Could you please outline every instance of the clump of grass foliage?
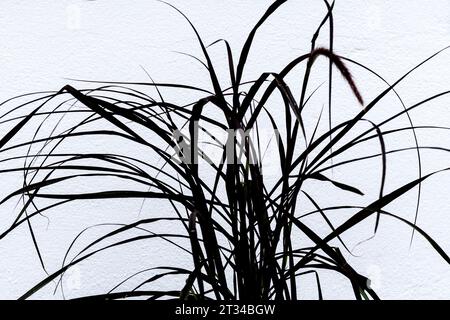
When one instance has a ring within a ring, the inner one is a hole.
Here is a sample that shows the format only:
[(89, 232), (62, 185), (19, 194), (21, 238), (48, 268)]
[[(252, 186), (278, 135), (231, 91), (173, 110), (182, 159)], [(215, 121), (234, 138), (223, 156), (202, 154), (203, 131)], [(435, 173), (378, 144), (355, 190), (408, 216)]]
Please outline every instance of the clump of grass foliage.
[[(402, 132), (416, 136), (416, 129), (408, 113), (449, 92), (442, 92), (410, 106), (405, 106), (394, 88), (413, 71), (431, 58), (425, 60), (391, 84), (366, 66), (333, 52), (333, 3), (324, 2), (327, 9), (307, 51), (290, 62), (280, 71), (263, 73), (256, 79), (244, 81), (244, 71), (254, 39), (259, 29), (285, 1), (275, 1), (251, 30), (238, 57), (234, 56), (227, 40), (218, 41), (225, 45), (230, 86), (225, 89), (220, 83), (206, 45), (192, 23), (184, 16), (196, 34), (203, 56), (200, 62), (206, 66), (212, 89), (197, 88), (195, 78), (191, 84), (155, 83), (88, 82), (97, 88), (77, 89), (69, 85), (56, 92), (43, 92), (24, 95), (4, 102), (1, 110), (10, 110), (1, 116), (2, 126), (10, 125), (3, 132), (0, 145), (2, 155), (12, 154), (1, 160), (4, 172), (23, 172), (23, 185), (3, 199), (3, 203), (14, 197), (21, 197), (23, 204), (13, 222), (0, 236), (4, 237), (20, 226), (27, 226), (43, 267), (44, 259), (32, 225), (34, 219), (52, 209), (94, 199), (119, 199), (125, 202), (132, 197), (149, 201), (165, 200), (172, 210), (155, 216), (116, 226), (78, 251), (72, 259), (68, 258), (78, 237), (69, 246), (63, 265), (25, 293), (21, 298), (28, 298), (44, 287), (61, 279), (67, 270), (99, 253), (138, 241), (167, 242), (191, 254), (193, 263), (191, 268), (177, 265), (148, 269), (153, 273), (139, 286), (126, 286), (134, 276), (124, 275), (124, 281), (110, 291), (87, 298), (117, 299), (135, 297), (154, 299), (204, 299), (257, 301), (298, 299), (300, 288), (297, 282), (304, 274), (316, 276), (318, 297), (322, 299), (320, 274), (323, 270), (335, 272), (347, 278), (356, 299), (379, 299), (367, 278), (348, 264), (343, 252), (348, 250), (341, 236), (370, 217), (375, 221), (375, 233), (382, 217), (387, 216), (400, 221), (422, 236), (448, 264), (450, 259), (441, 247), (415, 223), (385, 209), (387, 205), (414, 188), (419, 188), (418, 203), (421, 183), (434, 173), (422, 174), (421, 167), (417, 178), (394, 190), (385, 190), (387, 154), (408, 151), (416, 152), (420, 165), (420, 150), (434, 146), (419, 146), (416, 138), (414, 147), (386, 150), (385, 135)], [(312, 180), (333, 188), (342, 195), (363, 194), (357, 187), (334, 179), (331, 170), (342, 165), (352, 165), (369, 158), (380, 159), (379, 192), (364, 206), (351, 204), (322, 207), (319, 200), (308, 191), (307, 183)], [(320, 116), (309, 131), (305, 129), (304, 109), (313, 107), (310, 99), (316, 91), (308, 85), (315, 60), (320, 57), (330, 60), (327, 75), (328, 101), (324, 102), (328, 109), (327, 131), (319, 130)], [(354, 116), (338, 124), (331, 122), (333, 72), (339, 72), (360, 105)], [(349, 70), (350, 66), (364, 69), (384, 82), (387, 87), (372, 100), (365, 103)], [(265, 145), (260, 144), (261, 124), (264, 120), (276, 138), (276, 152), (270, 155), (272, 163), (276, 161), (280, 174), (269, 183), (262, 170)], [(403, 109), (376, 123), (370, 119), (370, 113), (388, 93), (395, 94)], [(104, 135), (112, 142), (96, 151), (60, 152), (76, 140), (88, 145)], [(159, 92), (164, 87), (201, 96), (190, 103), (167, 102)], [(85, 193), (66, 187), (73, 181), (92, 186), (105, 177), (115, 179), (108, 189)], [(373, 155), (352, 156), (352, 149), (367, 141), (375, 141), (379, 147)], [(183, 278), (179, 288), (160, 290), (151, 285), (173, 277)], [(206, 144), (198, 142), (199, 132), (210, 138), (209, 144), (220, 151), (216, 160), (203, 150)], [(152, 227), (161, 223), (181, 225), (184, 232), (152, 232)], [(330, 231), (324, 234), (308, 223), (307, 216), (318, 216)], [(324, 29), (329, 30), (329, 47), (316, 47), (316, 39)], [(139, 152), (136, 156), (120, 150), (121, 143), (133, 144)], [(402, 117), (409, 120), (410, 126), (383, 129)], [(299, 81), (301, 92), (294, 92), (286, 79), (295, 75)], [(70, 116), (77, 123), (60, 131), (61, 122)], [(336, 225), (330, 216), (345, 212), (345, 221)], [(24, 135), (24, 128), (38, 121), (32, 137)], [(119, 189), (117, 179), (137, 187), (125, 190)], [(344, 162), (332, 161), (342, 154), (348, 157)], [(281, 98), (278, 105), (269, 105), (273, 97)], [(355, 130), (359, 124), (365, 124), (367, 130)], [(147, 161), (147, 155), (153, 155), (158, 161)], [(225, 139), (219, 140), (217, 132), (223, 132)], [(147, 90), (152, 91), (157, 97), (149, 97)], [(7, 165), (21, 160), (21, 165)], [(445, 128), (428, 126), (428, 130)], [(301, 210), (312, 206), (312, 211)]]

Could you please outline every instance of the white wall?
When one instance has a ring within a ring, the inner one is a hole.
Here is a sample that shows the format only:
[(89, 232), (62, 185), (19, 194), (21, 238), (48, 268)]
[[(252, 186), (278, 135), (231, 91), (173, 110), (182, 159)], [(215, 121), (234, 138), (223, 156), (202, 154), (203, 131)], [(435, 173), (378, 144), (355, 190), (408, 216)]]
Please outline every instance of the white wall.
[[(3, 0), (0, 9), (0, 65), (2, 73), (1, 100), (26, 92), (58, 89), (69, 81), (64, 78), (76, 78), (112, 81), (149, 81), (141, 65), (151, 74), (155, 81), (171, 81), (208, 87), (208, 78), (200, 65), (174, 51), (182, 51), (201, 57), (201, 52), (187, 23), (169, 7), (156, 1), (99, 0), (95, 1), (68, 0), (62, 1), (21, 1)], [(392, 82), (420, 61), (450, 43), (450, 3), (444, 0), (422, 1), (376, 1), (337, 0), (335, 7), (335, 51), (371, 67)], [(359, 257), (347, 257), (357, 270), (370, 277), (381, 298), (387, 299), (450, 298), (450, 268), (419, 235), (409, 249), (411, 229), (388, 219), (382, 221), (379, 232), (375, 238), (357, 247), (353, 253)], [(322, 1), (288, 1), (259, 32), (249, 58), (245, 78), (252, 79), (263, 71), (278, 71), (292, 58), (309, 50), (311, 37), (326, 11)], [(178, 252), (168, 253), (170, 246), (141, 243), (135, 247), (102, 255), (83, 264), (66, 277), (66, 296), (71, 297), (108, 290), (123, 277), (159, 262), (190, 264), (189, 257)], [(71, 206), (35, 220), (35, 225), (49, 271), (56, 270), (71, 240), (83, 227), (102, 222), (129, 222), (137, 218), (140, 201), (120, 202), (111, 201)], [(191, 19), (207, 43), (220, 38), (229, 39), (236, 56), (248, 32), (272, 1), (196, 1), (170, 0)], [(26, 226), (0, 241), (0, 298), (15, 298), (44, 277)], [(450, 185), (450, 175), (443, 174), (423, 184), (423, 199), (418, 223), (450, 254), (450, 228), (448, 192)], [(450, 53), (444, 52), (412, 75), (399, 86), (399, 91), (407, 106), (450, 87)], [(450, 121), (449, 100), (444, 98), (429, 104), (413, 117), (416, 124), (448, 125)], [(388, 189), (401, 185), (416, 176), (417, 166), (413, 155), (394, 162), (389, 168)], [(353, 113), (358, 107), (345, 84), (337, 84), (334, 99), (336, 122)], [(368, 102), (383, 88), (383, 83), (360, 69), (352, 67), (356, 81)], [(324, 274), (324, 298), (350, 298), (351, 290), (342, 279)], [(354, 176), (356, 184), (366, 184), (375, 191), (378, 180), (376, 162), (357, 167), (368, 176)], [(448, 155), (432, 151), (423, 153), (425, 171), (442, 168), (450, 163)], [(414, 191), (389, 209), (408, 219), (414, 218)], [(419, 135), (421, 143), (449, 147), (450, 136), (446, 130)], [(369, 236), (373, 223), (344, 236), (350, 247)], [(17, 210), (13, 200), (0, 208), (2, 230), (7, 227)], [(373, 115), (378, 120), (400, 105), (390, 96)], [(20, 183), (20, 175), (4, 175), (2, 195)], [(223, 48), (218, 46), (210, 50), (221, 64), (218, 68), (221, 76), (226, 77)], [(388, 148), (400, 145), (412, 145), (411, 135), (388, 140)], [(327, 62), (321, 61), (314, 76), (319, 84), (326, 71)], [(314, 282), (305, 277), (305, 296), (314, 298)], [(163, 212), (169, 208), (158, 202), (147, 209)], [(52, 290), (50, 286), (35, 297), (52, 298)], [(337, 177), (344, 177), (350, 172), (343, 169), (332, 173)], [(319, 109), (327, 101), (318, 99), (315, 103)], [(340, 201), (332, 196), (326, 196), (325, 202)], [(326, 33), (318, 41), (327, 46)], [(325, 97), (326, 85), (320, 97)], [(340, 80), (336, 71), (336, 84)], [(55, 297), (61, 297), (59, 290)]]

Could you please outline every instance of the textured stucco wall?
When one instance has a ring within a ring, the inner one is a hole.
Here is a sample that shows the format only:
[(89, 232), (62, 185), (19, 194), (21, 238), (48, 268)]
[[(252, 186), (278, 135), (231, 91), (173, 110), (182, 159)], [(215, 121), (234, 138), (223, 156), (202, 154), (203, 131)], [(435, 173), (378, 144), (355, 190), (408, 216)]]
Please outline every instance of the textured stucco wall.
[[(155, 81), (172, 81), (208, 87), (208, 79), (202, 67), (185, 56), (174, 53), (180, 51), (200, 56), (201, 52), (187, 23), (169, 7), (156, 1), (113, 1), (51, 0), (23, 1), (3, 0), (0, 9), (0, 63), (2, 78), (0, 100), (22, 93), (59, 88), (68, 82), (65, 78), (75, 78), (117, 81), (149, 81), (141, 66), (151, 74)], [(420, 61), (450, 43), (450, 3), (444, 0), (422, 1), (381, 1), (337, 0), (335, 7), (335, 51), (368, 65), (392, 82)], [(380, 230), (375, 238), (358, 246), (349, 259), (360, 272), (371, 277), (381, 299), (450, 298), (450, 268), (419, 235), (409, 248), (410, 229), (394, 221), (386, 220), (381, 223)], [(262, 71), (279, 71), (290, 59), (309, 50), (311, 37), (327, 10), (321, 1), (288, 1), (258, 33), (245, 74), (245, 79), (252, 79)], [(189, 257), (178, 252), (170, 253), (170, 246), (159, 243), (138, 246), (101, 255), (70, 271), (65, 280), (67, 297), (99, 292), (110, 289), (120, 278), (161, 261), (190, 265)], [(141, 202), (131, 201), (126, 203), (110, 201), (69, 207), (36, 219), (35, 225), (49, 271), (57, 268), (71, 240), (83, 227), (102, 222), (129, 222), (136, 218)], [(194, 22), (207, 44), (219, 38), (228, 38), (237, 55), (249, 30), (271, 1), (196, 1), (171, 0)], [(25, 226), (0, 241), (0, 298), (16, 298), (46, 275), (40, 266), (29, 235)], [(446, 252), (450, 252), (450, 202), (448, 198), (450, 175), (444, 174), (424, 183), (419, 225), (438, 241)], [(450, 88), (450, 52), (441, 55), (428, 63), (401, 84), (398, 89), (407, 106), (431, 95)], [(417, 124), (449, 125), (450, 121), (449, 98), (431, 103), (412, 117)], [(398, 161), (389, 168), (388, 190), (415, 177), (417, 164), (414, 157), (406, 157), (404, 161)], [(325, 282), (323, 290), (325, 298), (351, 298), (351, 289), (342, 278), (324, 275)], [(383, 88), (383, 83), (360, 69), (354, 68), (354, 77), (367, 101)], [(341, 120), (357, 106), (344, 84), (335, 86), (340, 93), (335, 95), (336, 121)], [(449, 156), (438, 152), (424, 153), (424, 168), (426, 172), (447, 166), (450, 162)], [(414, 217), (414, 190), (390, 209), (409, 219)], [(420, 135), (420, 143), (450, 146), (450, 136), (447, 131)], [(351, 247), (370, 236), (371, 225), (344, 235)], [(16, 203), (12, 200), (0, 208), (2, 230), (11, 222)], [(18, 175), (5, 175), (0, 189), (2, 196), (21, 181)], [(218, 68), (220, 76), (226, 77), (223, 48), (218, 46), (210, 50), (222, 63)], [(378, 179), (373, 164), (364, 169), (369, 173), (367, 177), (353, 176), (356, 184)], [(305, 297), (314, 298), (314, 281), (305, 277)], [(400, 108), (391, 96), (380, 108)], [(170, 209), (161, 202), (147, 208), (161, 212)], [(52, 298), (51, 286), (35, 297)], [(323, 75), (327, 64), (323, 60), (314, 78)], [(398, 141), (393, 138), (388, 147), (403, 143), (411, 146), (412, 140)], [(326, 47), (328, 39), (323, 35), (318, 41)], [(347, 174), (337, 171), (336, 176)], [(55, 297), (61, 297), (59, 290)]]

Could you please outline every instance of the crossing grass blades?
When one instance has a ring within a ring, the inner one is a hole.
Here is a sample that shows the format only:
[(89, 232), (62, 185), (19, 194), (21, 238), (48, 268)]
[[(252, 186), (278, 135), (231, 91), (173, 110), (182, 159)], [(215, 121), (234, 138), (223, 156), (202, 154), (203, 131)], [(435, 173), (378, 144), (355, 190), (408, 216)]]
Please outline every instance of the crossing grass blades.
[[(188, 84), (148, 82), (144, 83), (88, 82), (96, 88), (78, 89), (69, 84), (56, 92), (39, 92), (10, 99), (2, 104), (1, 125), (7, 127), (0, 141), (2, 173), (19, 172), (23, 174), (23, 185), (4, 198), (2, 204), (17, 196), (22, 200), (19, 212), (10, 226), (0, 236), (3, 238), (21, 226), (29, 232), (42, 267), (47, 270), (45, 257), (32, 223), (43, 215), (81, 202), (104, 199), (118, 199), (124, 202), (141, 199), (147, 203), (166, 201), (172, 212), (160, 212), (127, 224), (110, 224), (111, 229), (73, 254), (75, 246), (86, 230), (70, 243), (62, 265), (20, 297), (29, 298), (46, 286), (62, 287), (62, 278), (69, 269), (105, 251), (125, 247), (135, 242), (151, 242), (153, 248), (162, 242), (173, 245), (174, 253), (180, 250), (192, 256), (192, 267), (176, 265), (153, 267), (140, 271), (139, 275), (150, 274), (139, 286), (128, 284), (136, 275), (125, 274), (122, 281), (108, 292), (81, 298), (112, 299), (134, 298), (198, 300), (209, 299), (255, 301), (280, 300), (297, 300), (303, 287), (299, 286), (299, 280), (307, 274), (316, 278), (318, 299), (325, 298), (320, 276), (322, 272), (334, 272), (347, 279), (356, 299), (379, 299), (367, 278), (347, 263), (345, 256), (350, 252), (341, 235), (370, 218), (375, 222), (375, 234), (382, 218), (399, 221), (426, 240), (434, 251), (450, 264), (449, 255), (415, 223), (386, 210), (386, 206), (413, 189), (418, 190), (417, 207), (420, 200), (420, 183), (437, 172), (423, 174), (420, 166), (417, 178), (398, 188), (385, 190), (388, 155), (409, 151), (416, 154), (420, 163), (420, 150), (439, 147), (414, 145), (408, 148), (387, 150), (385, 136), (405, 131), (415, 137), (418, 129), (438, 130), (447, 128), (429, 126), (425, 128), (414, 126), (409, 113), (450, 92), (442, 92), (408, 107), (396, 96), (403, 109), (388, 116), (383, 122), (370, 121), (370, 113), (387, 94), (396, 94), (395, 87), (412, 72), (438, 53), (425, 60), (391, 84), (367, 67), (351, 59), (337, 55), (333, 50), (333, 3), (324, 2), (324, 16), (307, 49), (278, 72), (267, 72), (252, 80), (243, 79), (253, 41), (260, 28), (285, 1), (275, 1), (251, 30), (238, 56), (234, 56), (229, 43), (222, 39), (211, 45), (225, 45), (229, 75), (229, 88), (220, 83), (207, 46), (191, 22), (177, 9), (190, 25), (198, 40), (203, 56), (200, 61), (207, 70), (211, 89), (196, 87), (197, 79)], [(343, 195), (364, 195), (358, 187), (333, 179), (332, 170), (342, 165), (351, 166), (370, 158), (380, 159), (379, 192), (365, 205), (340, 205), (321, 207), (320, 200), (308, 190), (308, 181), (325, 184)], [(329, 60), (329, 70), (325, 76), (328, 88), (324, 114), (328, 114), (327, 130), (319, 130), (321, 117), (313, 124), (305, 124), (304, 112), (308, 108), (318, 108), (311, 103), (316, 90), (308, 85), (311, 73), (318, 58)], [(354, 96), (356, 115), (336, 125), (332, 120), (333, 72), (341, 73), (339, 79), (348, 85), (348, 93)], [(279, 135), (271, 161), (276, 161), (280, 174), (269, 183), (262, 169), (265, 146), (260, 143), (260, 122), (267, 121), (270, 130)], [(361, 83), (355, 83), (349, 68), (361, 68), (384, 82), (385, 88), (372, 100), (365, 103), (358, 88)], [(74, 181), (93, 186), (103, 178), (114, 178), (109, 190), (78, 192), (76, 188), (68, 188)], [(197, 95), (196, 99), (188, 104), (164, 99), (162, 89)], [(352, 150), (362, 143), (376, 141), (378, 147), (374, 154), (361, 157), (352, 156)], [(200, 132), (211, 138), (211, 143), (219, 152), (219, 161), (213, 160), (196, 137)], [(94, 151), (79, 151), (80, 146), (105, 137), (111, 142)], [(309, 216), (317, 216), (329, 227), (325, 235), (307, 222)], [(169, 290), (158, 289), (157, 281), (169, 281), (173, 277), (184, 280), (176, 282), (180, 287)], [(153, 232), (155, 225), (181, 225), (183, 232)], [(409, 119), (410, 126), (383, 130), (401, 116)], [(320, 32), (328, 32), (330, 41), (328, 48), (315, 46)], [(75, 124), (61, 131), (62, 122), (74, 118)], [(333, 223), (333, 214), (346, 217), (344, 223)], [(299, 80), (289, 86), (286, 79), (294, 75)], [(347, 155), (347, 161), (332, 161), (340, 155)], [(26, 127), (34, 127), (32, 136), (27, 138)], [(369, 127), (361, 132), (355, 129), (362, 123)], [(131, 149), (120, 151), (121, 144), (132, 145)], [(218, 139), (217, 132), (224, 132), (225, 140)], [(122, 182), (135, 188), (121, 189)], [(153, 155), (157, 161), (148, 161), (146, 155)], [(235, 132), (251, 132), (251, 135), (240, 135)], [(280, 104), (270, 103), (277, 96)], [(132, 154), (133, 148), (144, 151)], [(307, 213), (302, 209), (313, 206)]]

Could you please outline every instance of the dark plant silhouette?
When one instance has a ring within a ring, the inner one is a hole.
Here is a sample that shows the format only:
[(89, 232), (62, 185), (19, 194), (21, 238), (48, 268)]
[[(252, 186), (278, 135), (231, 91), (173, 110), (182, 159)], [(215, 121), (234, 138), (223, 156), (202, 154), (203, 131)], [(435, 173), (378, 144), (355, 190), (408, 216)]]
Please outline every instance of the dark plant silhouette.
[[(1, 239), (23, 224), (27, 225), (43, 268), (45, 263), (32, 226), (33, 219), (53, 208), (68, 206), (77, 200), (142, 198), (148, 201), (166, 200), (173, 212), (117, 226), (80, 250), (70, 259), (77, 238), (70, 244), (62, 266), (20, 297), (26, 298), (55, 280), (60, 280), (68, 269), (103, 251), (139, 241), (169, 242), (192, 255), (193, 267), (163, 266), (150, 270), (157, 273), (137, 287), (127, 288), (129, 277), (109, 292), (87, 298), (117, 299), (137, 296), (152, 299), (204, 299), (261, 301), (298, 299), (298, 278), (306, 274), (316, 275), (318, 298), (323, 299), (320, 278), (321, 270), (333, 271), (347, 277), (357, 299), (378, 299), (367, 278), (348, 264), (342, 251), (348, 249), (341, 235), (370, 217), (375, 217), (375, 234), (381, 218), (387, 216), (406, 224), (428, 241), (433, 249), (449, 264), (450, 259), (438, 244), (417, 225), (385, 209), (387, 205), (414, 188), (420, 188), (421, 183), (434, 173), (423, 175), (421, 169), (416, 179), (394, 190), (385, 190), (387, 155), (410, 150), (416, 153), (420, 164), (420, 151), (434, 146), (419, 146), (416, 138), (414, 147), (387, 150), (384, 140), (386, 135), (403, 132), (414, 137), (418, 128), (409, 117), (410, 111), (450, 92), (443, 92), (411, 106), (405, 106), (398, 95), (402, 110), (377, 123), (368, 114), (389, 93), (397, 94), (394, 87), (413, 71), (438, 53), (422, 62), (385, 89), (372, 100), (365, 103), (349, 70), (349, 66), (363, 68), (385, 81), (368, 67), (333, 52), (333, 5), (325, 1), (326, 13), (314, 36), (309, 51), (291, 61), (278, 73), (269, 72), (252, 81), (244, 80), (244, 71), (253, 42), (259, 28), (286, 1), (275, 1), (251, 31), (236, 60), (227, 41), (221, 40), (227, 51), (230, 87), (224, 88), (219, 81), (206, 45), (193, 25), (183, 14), (195, 33), (203, 54), (202, 62), (208, 71), (212, 90), (197, 87), (193, 78), (192, 84), (97, 82), (98, 88), (78, 89), (68, 85), (59, 91), (29, 94), (6, 101), (2, 106), (14, 104), (13, 110), (1, 116), (2, 124), (13, 124), (0, 140), (0, 153), (14, 153), (3, 161), (3, 172), (23, 172), (23, 186), (3, 199), (2, 203), (14, 197), (22, 196), (23, 206), (11, 226), (1, 234)], [(322, 207), (319, 200), (312, 195), (305, 183), (311, 180), (324, 184), (343, 194), (364, 194), (358, 187), (331, 179), (331, 170), (342, 165), (351, 165), (369, 158), (380, 158), (379, 193), (364, 206), (351, 204)], [(316, 93), (307, 86), (314, 63), (320, 56), (329, 60), (328, 85), (328, 130), (319, 130), (320, 115), (316, 123), (305, 126), (304, 109), (312, 107), (310, 98)], [(332, 123), (332, 71), (336, 68), (360, 105), (354, 116), (338, 124)], [(262, 171), (265, 146), (259, 142), (264, 120), (274, 137), (277, 153), (271, 155), (271, 161), (276, 161), (281, 174), (270, 184)], [(160, 87), (192, 92), (202, 96), (188, 104), (166, 101), (159, 91)], [(106, 135), (112, 143), (98, 151), (68, 151), (74, 140), (89, 142)], [(83, 193), (66, 187), (75, 180), (93, 186), (103, 178), (115, 178), (109, 189)], [(154, 282), (180, 276), (187, 282), (171, 291), (151, 289)], [(184, 233), (153, 233), (146, 228), (161, 223), (176, 223), (183, 226)], [(376, 141), (379, 146), (375, 153), (356, 157), (351, 155), (353, 148), (367, 141)], [(330, 229), (324, 236), (308, 223), (306, 216), (319, 216)], [(316, 38), (327, 25), (330, 31), (329, 48), (316, 47)], [(286, 77), (300, 74), (301, 89), (296, 100)], [(219, 152), (217, 159), (203, 150), (206, 144), (198, 140), (200, 132)], [(409, 119), (410, 126), (384, 130), (387, 125), (402, 117)], [(345, 222), (335, 225), (329, 216), (344, 211), (349, 215)], [(21, 141), (24, 126), (37, 125), (33, 136)], [(135, 156), (119, 149), (123, 143), (132, 144), (139, 151)], [(60, 122), (70, 116), (76, 123), (61, 132)], [(152, 98), (146, 92), (146, 88), (158, 90), (158, 98)], [(344, 161), (329, 161), (343, 154), (348, 158)], [(365, 130), (355, 130), (360, 123), (370, 127)], [(148, 161), (148, 155), (157, 156), (159, 162)], [(276, 97), (282, 100), (276, 106), (269, 102)], [(14, 160), (23, 162), (18, 166), (8, 164)], [(306, 239), (301, 247), (294, 239)], [(122, 189), (122, 183), (136, 187)], [(307, 212), (302, 208), (311, 206), (315, 209)], [(430, 126), (421, 129), (448, 129)], [(220, 139), (216, 132), (222, 132), (225, 139)], [(305, 71), (297, 71), (302, 64)], [(72, 108), (75, 103), (82, 108)], [(311, 133), (306, 127), (315, 128)]]

